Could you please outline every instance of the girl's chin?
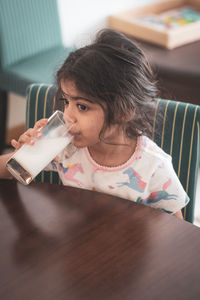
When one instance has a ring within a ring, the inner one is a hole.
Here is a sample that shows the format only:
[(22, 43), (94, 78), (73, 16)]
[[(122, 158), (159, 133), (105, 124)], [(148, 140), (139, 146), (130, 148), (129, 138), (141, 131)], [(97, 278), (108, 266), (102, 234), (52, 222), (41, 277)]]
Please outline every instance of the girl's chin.
[(94, 142), (93, 139), (91, 142), (91, 140), (84, 137), (80, 135), (76, 135), (78, 136), (74, 136), (73, 141), (72, 140), (73, 145), (77, 148), (83, 148), (95, 145), (99, 143), (99, 142), (98, 138), (97, 141)]
[(79, 140), (80, 141), (76, 140), (73, 140), (73, 145), (77, 148), (82, 148), (87, 147), (87, 144), (86, 143)]
[(87, 145), (79, 144), (81, 143), (75, 143), (77, 144), (72, 144), (77, 148), (83, 148), (87, 147)]
[(77, 148), (83, 148), (92, 146), (93, 144), (91, 146), (91, 144), (84, 141), (85, 142), (81, 141), (73, 141), (73, 145)]

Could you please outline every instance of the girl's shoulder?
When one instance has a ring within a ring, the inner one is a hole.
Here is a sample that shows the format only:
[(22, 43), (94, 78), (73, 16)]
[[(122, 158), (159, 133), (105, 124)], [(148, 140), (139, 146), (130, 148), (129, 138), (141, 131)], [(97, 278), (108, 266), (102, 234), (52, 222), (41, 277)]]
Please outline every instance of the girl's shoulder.
[(168, 154), (162, 149), (152, 140), (146, 136), (145, 137), (144, 135), (139, 137), (138, 145), (139, 151), (143, 153), (143, 155), (147, 155), (149, 158), (149, 156), (157, 158), (164, 160), (168, 160), (171, 161), (171, 156)]

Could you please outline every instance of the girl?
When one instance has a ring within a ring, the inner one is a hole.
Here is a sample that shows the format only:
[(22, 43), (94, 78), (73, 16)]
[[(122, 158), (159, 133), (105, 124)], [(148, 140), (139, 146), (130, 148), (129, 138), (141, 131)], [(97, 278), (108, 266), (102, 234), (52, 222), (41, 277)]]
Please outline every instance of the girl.
[[(73, 122), (71, 133), (73, 137), (73, 151), (69, 154), (64, 150), (48, 168), (57, 171), (64, 185), (69, 185), (116, 195), (134, 201), (142, 203), (182, 218), (181, 209), (187, 204), (189, 200), (178, 179), (172, 166), (171, 157), (165, 153), (152, 141), (147, 137), (151, 135), (152, 125), (152, 117), (154, 112), (156, 91), (152, 73), (147, 61), (141, 49), (124, 35), (110, 29), (105, 29), (98, 34), (95, 42), (71, 53), (57, 73), (58, 90), (61, 96), (59, 101), (64, 102), (64, 118)], [(17, 150), (25, 143), (33, 143), (31, 136), (37, 137), (37, 129), (44, 125), (47, 120), (39, 120), (33, 129), (30, 129), (21, 136), (18, 141), (13, 140), (12, 144)], [(3, 167), (1, 176), (6, 171)], [(5, 163), (5, 158), (0, 161)]]

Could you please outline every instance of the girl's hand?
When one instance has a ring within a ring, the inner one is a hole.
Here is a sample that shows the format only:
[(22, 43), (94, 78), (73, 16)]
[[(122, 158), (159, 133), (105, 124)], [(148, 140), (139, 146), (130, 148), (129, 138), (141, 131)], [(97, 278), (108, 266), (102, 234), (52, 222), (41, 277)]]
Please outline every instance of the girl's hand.
[(38, 139), (41, 138), (41, 134), (40, 131), (43, 126), (48, 122), (48, 119), (41, 119), (35, 123), (34, 128), (30, 128), (24, 133), (19, 137), (18, 141), (17, 141), (14, 139), (11, 140), (11, 144), (17, 151), (23, 145), (25, 144), (34, 145), (34, 140), (32, 139), (33, 137)]

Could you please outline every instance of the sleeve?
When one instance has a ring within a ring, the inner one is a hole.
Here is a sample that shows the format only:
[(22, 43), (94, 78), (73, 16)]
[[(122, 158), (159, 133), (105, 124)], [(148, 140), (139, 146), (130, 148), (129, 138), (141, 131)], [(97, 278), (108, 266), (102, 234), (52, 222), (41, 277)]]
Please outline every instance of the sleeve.
[(189, 198), (183, 188), (173, 168), (171, 160), (167, 160), (162, 163), (157, 167), (150, 180), (149, 185), (149, 193), (148, 197), (142, 200), (142, 203), (166, 212), (170, 214), (173, 214), (180, 210), (188, 204)]

